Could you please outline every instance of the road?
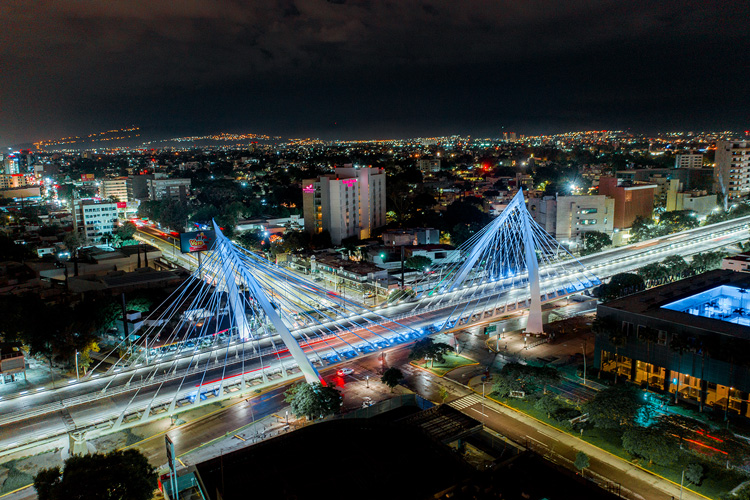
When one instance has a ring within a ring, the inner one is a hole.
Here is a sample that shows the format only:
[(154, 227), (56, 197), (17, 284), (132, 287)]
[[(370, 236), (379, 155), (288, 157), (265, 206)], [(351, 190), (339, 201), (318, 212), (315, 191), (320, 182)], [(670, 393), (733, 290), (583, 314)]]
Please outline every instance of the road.
[[(76, 383), (54, 390), (44, 390), (12, 399), (7, 397), (0, 404), (4, 417), (0, 417), (0, 449), (8, 449), (14, 446), (68, 430), (72, 427), (83, 427), (114, 418), (121, 414), (126, 406), (138, 407), (170, 400), (176, 391), (186, 394), (202, 382), (231, 377), (267, 366), (271, 370), (280, 370), (281, 360), (273, 360), (268, 364), (261, 363), (262, 359), (249, 360), (244, 357), (236, 359), (238, 347), (228, 349), (220, 348), (201, 353), (192, 353), (181, 358), (175, 355), (156, 367), (136, 369), (95, 380)], [(748, 218), (730, 221), (680, 234), (616, 249), (586, 257), (582, 261), (602, 277), (641, 266), (648, 262), (674, 254), (686, 255), (747, 239)], [(375, 342), (398, 337), (395, 333), (410, 328), (419, 328), (438, 322), (447, 315), (474, 308), (481, 302), (511, 303), (524, 297), (525, 290), (513, 290), (479, 299), (461, 300), (469, 294), (465, 290), (426, 299), (418, 303), (407, 303), (363, 313), (362, 317), (381, 322), (383, 317), (395, 318), (397, 323), (385, 323), (383, 330), (365, 332)], [(362, 339), (352, 334), (325, 344), (326, 350), (317, 350), (318, 359), (342, 356), (334, 350), (362, 344)], [(176, 371), (170, 380), (151, 384), (148, 388), (138, 386), (142, 377), (147, 383), (154, 371), (165, 370), (170, 373)], [(209, 360), (223, 357), (230, 364), (203, 372), (184, 374), (185, 370), (208, 366)], [(20, 434), (17, 427), (7, 425), (23, 419), (23, 430)], [(351, 327), (358, 317), (338, 325), (344, 327)], [(50, 413), (37, 416), (45, 407)], [(104, 386), (108, 387), (108, 393), (100, 393)], [(311, 332), (302, 330), (296, 334)]]
[[(455, 407), (471, 416), (497, 432), (559, 463), (574, 460), (576, 451), (583, 449), (591, 458), (590, 473), (608, 478), (622, 485), (624, 493), (635, 492), (630, 498), (666, 500), (678, 494), (676, 486), (588, 445), (573, 437), (540, 424), (528, 417), (484, 399), (467, 387), (469, 380), (494, 361), (496, 357), (485, 348), (484, 338), (462, 333), (461, 344), (465, 354), (479, 361), (480, 365), (455, 370), (447, 377), (439, 377), (409, 364), (410, 344), (397, 345), (381, 352), (345, 362), (341, 365), (352, 368), (355, 375), (342, 378), (334, 375), (331, 368), (324, 372), (327, 382), (338, 387), (343, 393), (345, 407), (354, 408), (359, 406), (363, 395), (372, 396), (375, 401), (389, 397), (388, 391), (377, 392), (379, 373), (391, 366), (400, 367), (405, 375), (404, 385), (426, 398), (435, 401), (439, 400), (439, 387), (446, 387), (450, 394), (448, 401)], [(193, 456), (194, 450), (201, 450), (209, 442), (229, 436), (219, 443), (219, 449), (223, 449), (225, 441), (231, 449), (242, 445), (231, 437), (240, 429), (275, 414), (284, 415), (287, 406), (282, 397), (287, 385), (280, 385), (258, 396), (241, 399), (229, 407), (183, 425), (169, 428), (169, 436), (174, 442), (178, 454), (187, 463), (194, 463), (201, 454)], [(147, 456), (154, 466), (162, 466), (166, 461), (163, 432), (133, 445)], [(29, 488), (4, 500), (24, 500), (34, 498), (33, 490)], [(511, 319), (504, 324), (509, 331), (517, 320)], [(686, 491), (682, 498), (699, 498)], [(527, 356), (538, 356), (540, 352), (528, 351)], [(445, 340), (446, 335), (440, 335), (440, 340)], [(582, 306), (572, 303), (571, 308)], [(366, 387), (364, 378), (369, 375)]]
[[(78, 383), (73, 381), (54, 390), (47, 388), (10, 398), (6, 396), (0, 403), (0, 450), (7, 450), (77, 428), (82, 428), (117, 418), (127, 409), (152, 408), (198, 392), (227, 389), (226, 378), (236, 383), (243, 373), (248, 377), (264, 369), (270, 372), (293, 367), (289, 360), (267, 351), (265, 356), (254, 355), (245, 343), (230, 346), (220, 345), (200, 351), (168, 354), (153, 365), (123, 369), (119, 372)], [(444, 320), (446, 316), (461, 317), (462, 312), (513, 303), (529, 295), (525, 290), (507, 290), (492, 294), (491, 285), (481, 285), (469, 291), (463, 290), (424, 299), (417, 303), (406, 303), (374, 310), (362, 307), (359, 316), (338, 322), (345, 333), (305, 349), (323, 366), (339, 362), (347, 351), (354, 356), (372, 351), (366, 347), (376, 342), (384, 343), (380, 348), (410, 340), (404, 334)], [(746, 240), (750, 216), (585, 257), (581, 261), (603, 278), (618, 272), (627, 271), (674, 254), (685, 256)], [(313, 339), (331, 325), (301, 328), (295, 334), (306, 334)], [(364, 317), (379, 324), (369, 329), (357, 329)], [(256, 347), (267, 350), (274, 339), (267, 339)], [(152, 237), (159, 241), (160, 236), (148, 230)]]

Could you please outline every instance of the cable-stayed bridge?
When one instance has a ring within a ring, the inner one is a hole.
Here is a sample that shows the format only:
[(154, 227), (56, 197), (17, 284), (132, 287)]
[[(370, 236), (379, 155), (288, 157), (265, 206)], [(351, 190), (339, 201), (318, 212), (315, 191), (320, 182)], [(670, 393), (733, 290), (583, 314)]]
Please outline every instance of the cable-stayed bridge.
[[(282, 379), (302, 376), (310, 383), (321, 380), (318, 370), (342, 360), (371, 353), (427, 334), (503, 316), (511, 312), (530, 309), (526, 332), (542, 334), (541, 303), (598, 285), (600, 281), (534, 222), (519, 191), (503, 213), (459, 248), (460, 260), (434, 268), (414, 283), (402, 302), (373, 309), (323, 289), (308, 280), (232, 243), (216, 228), (217, 238), (200, 267), (145, 321), (145, 326), (122, 342), (117, 351), (123, 354), (103, 373), (97, 369), (79, 383), (56, 390), (59, 400), (50, 402), (40, 394), (17, 401), (0, 401), (3, 408), (0, 426), (23, 421), (37, 439), (85, 428), (106, 432), (143, 423), (217, 400), (277, 383)], [(21, 445), (0, 437), (0, 449)]]

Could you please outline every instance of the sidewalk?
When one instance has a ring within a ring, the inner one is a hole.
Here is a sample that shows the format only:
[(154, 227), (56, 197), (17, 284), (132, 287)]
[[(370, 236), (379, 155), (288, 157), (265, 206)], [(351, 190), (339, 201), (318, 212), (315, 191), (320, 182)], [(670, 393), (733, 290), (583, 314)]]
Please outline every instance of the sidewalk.
[[(584, 451), (591, 459), (590, 471), (604, 478), (621, 484), (624, 490), (633, 492), (634, 496), (650, 500), (660, 498), (668, 499), (672, 497), (676, 498), (680, 497), (680, 486), (668, 480), (624, 460), (583, 440), (555, 428), (530, 416), (506, 406), (489, 398), (484, 398), (484, 406), (498, 415), (496, 419), (486, 423), (489, 427), (498, 426), (494, 429), (519, 443), (528, 443), (531, 448), (544, 454), (553, 454), (561, 457), (566, 461), (574, 462), (576, 451)], [(481, 396), (482, 392), (482, 384), (481, 377), (474, 377), (469, 381), (468, 388)], [(682, 498), (700, 500), (708, 498), (698, 493), (693, 492), (685, 488), (682, 493)], [(522, 425), (511, 426), (502, 424), (511, 419)], [(650, 490), (658, 490), (662, 495), (658, 497), (646, 493)]]

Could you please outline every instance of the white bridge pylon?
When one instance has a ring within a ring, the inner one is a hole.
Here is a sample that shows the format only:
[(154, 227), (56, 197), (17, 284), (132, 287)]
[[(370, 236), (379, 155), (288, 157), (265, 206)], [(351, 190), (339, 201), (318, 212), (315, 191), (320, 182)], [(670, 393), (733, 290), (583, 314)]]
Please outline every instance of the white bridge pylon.
[(213, 252), (220, 271), (214, 277), (220, 290), (226, 291), (234, 320), (240, 337), (244, 341), (250, 340), (251, 332), (245, 311), (245, 305), (241, 298), (238, 285), (244, 285), (266, 316), (289, 351), (308, 383), (323, 382), (322, 378), (289, 330), (264, 292), (258, 281), (243, 262), (234, 246), (223, 234), (218, 225), (214, 222), (216, 238), (213, 248)]
[[(536, 223), (527, 209), (523, 193), (520, 189), (502, 213), (459, 248), (460, 257), (453, 262), (433, 269), (433, 273), (427, 275), (415, 284), (414, 288), (420, 298), (433, 297), (433, 302), (448, 303), (456, 302), (456, 307), (440, 328), (451, 327), (458, 321), (469, 321), (478, 314), (494, 310), (509, 311), (511, 305), (515, 308), (528, 297), (529, 312), (526, 329), (528, 333), (543, 334), (542, 301), (581, 291), (600, 284), (600, 280), (586, 269), (574, 256)], [(528, 294), (521, 302), (519, 291), (528, 289)]]

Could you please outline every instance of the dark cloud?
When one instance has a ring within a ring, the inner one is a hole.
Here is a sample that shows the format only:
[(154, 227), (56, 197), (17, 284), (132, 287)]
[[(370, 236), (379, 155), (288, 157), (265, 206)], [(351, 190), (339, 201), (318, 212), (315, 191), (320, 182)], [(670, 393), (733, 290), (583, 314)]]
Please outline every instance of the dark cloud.
[(74, 2), (35, 2), (7, 0), (0, 2), (0, 17), (10, 20), (0, 32), (0, 67), (4, 68), (0, 90), (0, 144), (136, 124), (166, 132), (198, 133), (227, 130), (347, 137), (440, 132), (496, 133), (502, 125), (527, 133), (574, 128), (745, 128), (750, 94), (745, 89), (750, 70), (746, 22), (750, 10), (745, 2), (545, 1), (433, 1), (429, 3), (386, 1), (267, 0), (263, 2), (216, 0), (105, 2), (82, 0)]

